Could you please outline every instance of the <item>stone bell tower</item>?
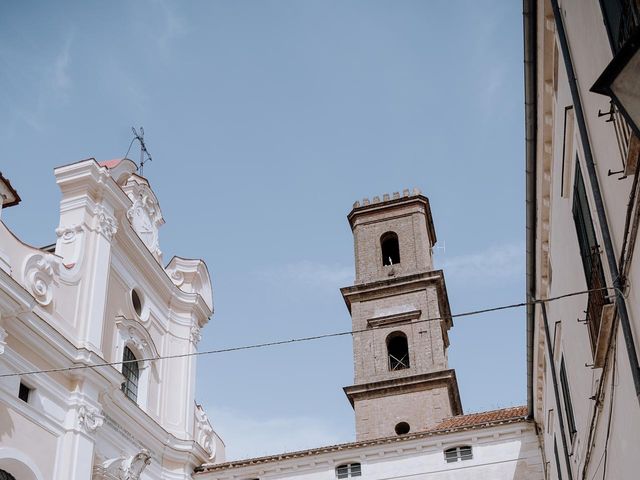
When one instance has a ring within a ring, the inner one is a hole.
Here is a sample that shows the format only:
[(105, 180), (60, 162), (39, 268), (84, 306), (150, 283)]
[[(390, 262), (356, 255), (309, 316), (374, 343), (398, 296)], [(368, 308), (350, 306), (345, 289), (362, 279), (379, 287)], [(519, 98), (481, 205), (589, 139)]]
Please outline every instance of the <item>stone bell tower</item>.
[(455, 370), (447, 368), (448, 331), (452, 325), (443, 271), (433, 269), (431, 248), (437, 242), (428, 200), (415, 188), (412, 194), (407, 190), (391, 195), (356, 202), (348, 218), (354, 237), (356, 272), (355, 285), (340, 289), (352, 318), (353, 342), (355, 376), (354, 385), (343, 388), (355, 411), (357, 441), (427, 430), (446, 417), (462, 414)]

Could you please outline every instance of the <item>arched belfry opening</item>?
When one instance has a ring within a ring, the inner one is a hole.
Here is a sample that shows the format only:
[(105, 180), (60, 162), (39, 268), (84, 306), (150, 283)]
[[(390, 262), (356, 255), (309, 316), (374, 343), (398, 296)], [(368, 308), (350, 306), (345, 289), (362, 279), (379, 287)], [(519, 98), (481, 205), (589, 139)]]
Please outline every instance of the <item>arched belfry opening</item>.
[(406, 335), (402, 332), (397, 331), (392, 333), (386, 339), (388, 358), (388, 366), (390, 371), (405, 369), (410, 367), (408, 343)]
[(381, 244), (382, 258), (382, 262), (384, 266), (398, 264), (400, 263), (400, 252), (398, 238), (397, 234), (391, 231), (382, 235), (380, 240)]

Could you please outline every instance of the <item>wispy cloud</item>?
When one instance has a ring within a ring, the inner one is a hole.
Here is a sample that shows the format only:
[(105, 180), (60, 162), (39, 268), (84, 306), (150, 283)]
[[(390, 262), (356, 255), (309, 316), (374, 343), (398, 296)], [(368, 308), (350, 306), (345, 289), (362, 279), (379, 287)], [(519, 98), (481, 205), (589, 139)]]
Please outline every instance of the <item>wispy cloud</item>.
[(160, 28), (153, 31), (153, 39), (160, 51), (165, 51), (170, 45), (173, 40), (183, 35), (188, 31), (186, 18), (177, 11), (174, 3), (168, 0), (153, 0), (151, 2), (161, 18)]
[(242, 412), (227, 408), (211, 406), (206, 409), (215, 430), (222, 438), (225, 443), (227, 460), (233, 460), (301, 450), (327, 445), (331, 445), (352, 440), (345, 431), (342, 437), (333, 426), (317, 418), (303, 416), (254, 418)]
[(525, 247), (523, 242), (492, 246), (482, 251), (464, 255), (445, 258), (437, 262), (440, 268), (444, 269), (446, 276), (452, 280), (475, 281), (488, 278), (493, 280), (514, 278), (523, 274), (524, 270)]
[(263, 278), (275, 282), (285, 282), (309, 287), (320, 288), (338, 288), (352, 283), (354, 276), (353, 268), (337, 264), (330, 265), (306, 260), (290, 263), (258, 271), (257, 274)]
[[(29, 95), (15, 95), (14, 98), (25, 98), (22, 103), (17, 102), (10, 105), (14, 112), (15, 116), (35, 130), (42, 131), (46, 128), (46, 117), (49, 109), (57, 103), (66, 102), (72, 86), (72, 78), (70, 72), (72, 59), (71, 55), (74, 35), (71, 31), (66, 37), (59, 49), (39, 63), (37, 68), (33, 69), (23, 78), (23, 84), (14, 88), (19, 91), (25, 88)], [(13, 127), (10, 123), (9, 128)]]
[(51, 89), (57, 93), (65, 93), (71, 86), (71, 79), (69, 73), (69, 69), (71, 61), (70, 51), (72, 46), (73, 36), (69, 35), (62, 48), (55, 57), (53, 64), (53, 71)]

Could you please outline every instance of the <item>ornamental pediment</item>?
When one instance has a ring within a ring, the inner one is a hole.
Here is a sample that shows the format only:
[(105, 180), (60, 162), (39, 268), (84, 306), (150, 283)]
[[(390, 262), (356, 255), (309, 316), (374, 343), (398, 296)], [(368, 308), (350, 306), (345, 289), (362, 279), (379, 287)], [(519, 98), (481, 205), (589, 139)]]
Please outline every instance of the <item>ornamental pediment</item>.
[(122, 187), (132, 203), (131, 207), (127, 211), (126, 215), (133, 229), (149, 250), (154, 255), (158, 261), (161, 261), (162, 253), (159, 246), (159, 229), (164, 223), (164, 221), (157, 198), (151, 189), (147, 180), (137, 175), (133, 174), (129, 178), (124, 186)]

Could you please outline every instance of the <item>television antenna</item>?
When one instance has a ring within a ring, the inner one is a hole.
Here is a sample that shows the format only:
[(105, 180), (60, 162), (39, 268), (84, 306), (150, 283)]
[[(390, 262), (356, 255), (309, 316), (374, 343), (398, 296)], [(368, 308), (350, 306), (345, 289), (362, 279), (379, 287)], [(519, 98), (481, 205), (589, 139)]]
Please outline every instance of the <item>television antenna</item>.
[(146, 146), (144, 139), (144, 129), (141, 125), (138, 132), (135, 127), (132, 127), (132, 130), (134, 137), (131, 142), (129, 148), (125, 157), (126, 158), (129, 152), (134, 141), (138, 141), (140, 145), (140, 159), (138, 167), (140, 176), (143, 176), (143, 169), (146, 162), (152, 161), (152, 158)]

